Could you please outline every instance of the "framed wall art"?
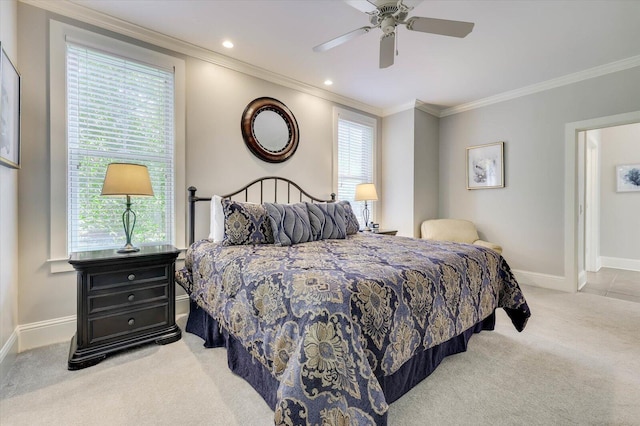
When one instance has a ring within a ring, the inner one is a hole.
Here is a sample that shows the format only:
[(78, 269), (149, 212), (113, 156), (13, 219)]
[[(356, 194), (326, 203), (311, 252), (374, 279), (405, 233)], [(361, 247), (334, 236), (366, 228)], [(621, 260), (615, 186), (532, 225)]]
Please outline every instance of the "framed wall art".
[(617, 192), (623, 192), (640, 191), (640, 164), (634, 164), (630, 165), (620, 165), (616, 166), (616, 172)]
[(504, 187), (504, 142), (497, 142), (488, 144), (470, 147), (466, 148), (466, 160), (467, 166), (466, 170), (467, 184), (467, 189), (501, 188)]
[(0, 42), (0, 150), (0, 164), (13, 168), (20, 168), (20, 75), (2, 47)]

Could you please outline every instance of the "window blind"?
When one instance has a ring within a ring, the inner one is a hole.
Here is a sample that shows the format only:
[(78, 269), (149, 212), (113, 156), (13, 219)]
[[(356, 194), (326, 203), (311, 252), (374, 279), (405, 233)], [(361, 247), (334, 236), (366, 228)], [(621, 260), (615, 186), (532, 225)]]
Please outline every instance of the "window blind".
[[(365, 203), (354, 201), (356, 184), (374, 182), (374, 126), (339, 117), (338, 122), (338, 200), (349, 200), (359, 221), (363, 225), (362, 211)], [(370, 206), (370, 212), (374, 211)], [(373, 214), (370, 220), (374, 220)]]
[(107, 165), (112, 162), (126, 162), (147, 165), (155, 197), (132, 197), (132, 210), (138, 215), (133, 236), (134, 245), (173, 243), (174, 159), (174, 72), (67, 41), (66, 62), (67, 97), (68, 197), (68, 251), (77, 251), (121, 247), (126, 240), (122, 223), (122, 214), (125, 209), (125, 197), (104, 197), (100, 195)]

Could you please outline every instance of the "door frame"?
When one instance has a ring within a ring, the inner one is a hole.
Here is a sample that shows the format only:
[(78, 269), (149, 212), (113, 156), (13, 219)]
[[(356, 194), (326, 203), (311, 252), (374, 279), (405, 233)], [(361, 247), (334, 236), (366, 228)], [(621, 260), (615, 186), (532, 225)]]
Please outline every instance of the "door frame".
[(577, 292), (579, 283), (578, 276), (578, 215), (575, 213), (579, 211), (577, 166), (578, 156), (578, 134), (583, 131), (636, 123), (640, 123), (640, 110), (627, 113), (602, 117), (565, 124), (565, 175), (564, 226), (565, 230), (564, 245), (565, 256), (564, 257), (565, 283), (566, 291)]
[(595, 129), (585, 132), (585, 236), (585, 261), (584, 263), (586, 272), (597, 272), (601, 266), (599, 257), (600, 241), (600, 199), (601, 177), (599, 168), (600, 160), (601, 138), (600, 129)]

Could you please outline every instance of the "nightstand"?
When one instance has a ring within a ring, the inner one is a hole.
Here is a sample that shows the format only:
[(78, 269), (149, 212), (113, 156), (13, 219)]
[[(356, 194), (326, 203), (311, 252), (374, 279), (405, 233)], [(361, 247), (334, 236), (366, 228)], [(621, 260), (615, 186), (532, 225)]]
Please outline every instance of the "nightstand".
[(380, 229), (374, 232), (374, 233), (386, 235), (396, 235), (398, 231), (397, 230), (385, 229)]
[(163, 345), (181, 339), (181, 330), (175, 323), (175, 261), (180, 251), (171, 245), (142, 246), (137, 253), (119, 254), (116, 249), (72, 253), (69, 262), (77, 272), (77, 332), (71, 342), (68, 363), (68, 370), (76, 370), (96, 364), (113, 352), (152, 342)]

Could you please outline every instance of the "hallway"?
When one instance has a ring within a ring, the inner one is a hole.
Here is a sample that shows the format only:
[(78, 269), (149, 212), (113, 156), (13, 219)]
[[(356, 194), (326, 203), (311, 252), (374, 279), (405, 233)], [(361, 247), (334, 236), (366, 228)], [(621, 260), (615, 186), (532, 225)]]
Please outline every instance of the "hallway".
[(624, 270), (608, 268), (602, 268), (597, 272), (587, 272), (587, 284), (579, 291), (581, 292), (593, 294), (640, 303), (640, 272), (636, 271)]

